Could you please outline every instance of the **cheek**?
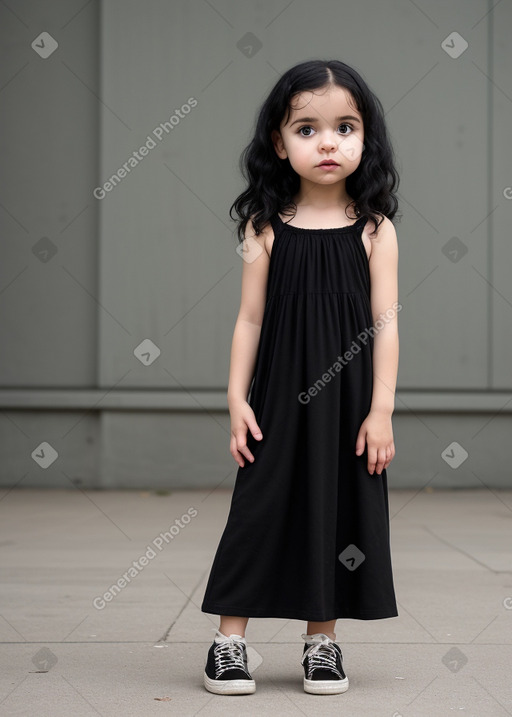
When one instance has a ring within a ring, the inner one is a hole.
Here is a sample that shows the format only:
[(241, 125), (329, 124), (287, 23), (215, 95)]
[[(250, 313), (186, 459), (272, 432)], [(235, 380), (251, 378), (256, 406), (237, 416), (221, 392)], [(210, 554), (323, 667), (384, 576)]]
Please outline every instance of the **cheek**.
[(362, 156), (362, 152), (364, 147), (364, 143), (360, 135), (351, 134), (339, 143), (339, 149), (345, 159), (356, 164), (360, 163)]
[(308, 155), (310, 151), (311, 151), (306, 142), (302, 141), (298, 139), (293, 139), (290, 143), (290, 151), (298, 158), (304, 157)]

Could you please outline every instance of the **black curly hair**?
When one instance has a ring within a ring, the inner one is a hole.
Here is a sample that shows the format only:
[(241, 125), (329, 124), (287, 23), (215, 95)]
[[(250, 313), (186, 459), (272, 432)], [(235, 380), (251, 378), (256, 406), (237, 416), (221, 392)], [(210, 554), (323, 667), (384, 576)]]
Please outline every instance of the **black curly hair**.
[[(239, 242), (244, 241), (247, 222), (251, 219), (256, 236), (260, 234), (272, 216), (297, 206), (293, 199), (297, 194), (300, 187), (300, 177), (292, 168), (288, 159), (280, 159), (277, 155), (271, 137), (272, 130), (278, 130), (286, 112), (288, 121), (293, 97), (302, 92), (322, 89), (333, 85), (346, 89), (350, 92), (363, 119), (364, 131), (364, 151), (358, 168), (346, 179), (346, 190), (351, 199), (357, 219), (364, 216), (373, 221), (375, 231), (384, 219), (378, 217), (387, 216), (391, 221), (399, 208), (395, 191), (399, 183), (393, 150), (385, 123), (382, 104), (355, 69), (338, 60), (310, 60), (296, 65), (286, 71), (275, 85), (260, 109), (253, 138), (242, 152), (239, 162), (241, 172), (248, 185), (232, 204), (229, 213), (231, 219), (237, 222), (237, 233)], [(240, 219), (233, 219), (233, 208)]]

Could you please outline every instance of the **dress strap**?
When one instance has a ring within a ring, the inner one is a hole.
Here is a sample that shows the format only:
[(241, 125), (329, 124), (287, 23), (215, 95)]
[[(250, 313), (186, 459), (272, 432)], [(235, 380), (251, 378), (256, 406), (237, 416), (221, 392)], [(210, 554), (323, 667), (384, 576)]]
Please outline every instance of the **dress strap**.
[(274, 232), (274, 236), (276, 236), (281, 232), (284, 224), (276, 212), (269, 220), (271, 225)]

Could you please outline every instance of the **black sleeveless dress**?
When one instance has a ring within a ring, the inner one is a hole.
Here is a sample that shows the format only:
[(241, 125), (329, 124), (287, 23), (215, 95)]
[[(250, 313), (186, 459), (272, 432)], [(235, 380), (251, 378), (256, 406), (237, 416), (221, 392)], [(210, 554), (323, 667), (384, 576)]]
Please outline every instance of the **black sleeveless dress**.
[(258, 442), (248, 430), (247, 443), (256, 460), (238, 468), (228, 518), (213, 562), (201, 608), (203, 612), (230, 616), (287, 618), (314, 621), (326, 621), (339, 618), (376, 619), (398, 616), (392, 573), (386, 469), (380, 476), (367, 472), (367, 445), (361, 457), (355, 454), (356, 435), (370, 409), (372, 394), (372, 360), (373, 342), (369, 263), (361, 235), (367, 219), (361, 216), (353, 225), (330, 229), (303, 229), (286, 225), (277, 214), (271, 221), (274, 232), (267, 285), (267, 296), (249, 401), (264, 437)]

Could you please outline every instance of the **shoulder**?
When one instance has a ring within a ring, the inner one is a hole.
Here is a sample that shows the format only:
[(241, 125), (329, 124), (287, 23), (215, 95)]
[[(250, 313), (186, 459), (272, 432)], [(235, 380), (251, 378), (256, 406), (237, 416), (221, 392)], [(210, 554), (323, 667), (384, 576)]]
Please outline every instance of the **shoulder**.
[(385, 215), (377, 215), (377, 219), (381, 222), (375, 230), (373, 221), (367, 220), (362, 232), (361, 238), (371, 265), (376, 262), (371, 260), (377, 255), (381, 255), (383, 250), (390, 247), (397, 246), (396, 232), (393, 224)]
[[(369, 237), (371, 241), (371, 252), (369, 262), (369, 266), (372, 285), (382, 281), (387, 283), (391, 277), (396, 277), (398, 269), (398, 246), (395, 226), (389, 218), (384, 217), (375, 234), (370, 234)], [(365, 228), (370, 224), (370, 228), (373, 228), (373, 223), (368, 222)]]
[(371, 242), (372, 254), (376, 251), (376, 252), (397, 250), (398, 246), (396, 230), (392, 221), (384, 215), (376, 231), (372, 221), (368, 220), (363, 231)]
[(260, 234), (256, 235), (255, 229), (252, 221), (253, 217), (251, 216), (248, 220), (245, 230), (245, 241), (246, 239), (249, 245), (251, 241), (255, 242), (263, 249), (264, 249), (269, 259), (271, 254), (274, 237), (274, 233), (272, 225), (270, 221), (261, 229)]
[(368, 220), (365, 226), (365, 230), (372, 239), (373, 240), (384, 241), (391, 236), (396, 238), (396, 231), (393, 222), (387, 217), (383, 215), (377, 215), (380, 223), (377, 229), (375, 231), (373, 221)]

